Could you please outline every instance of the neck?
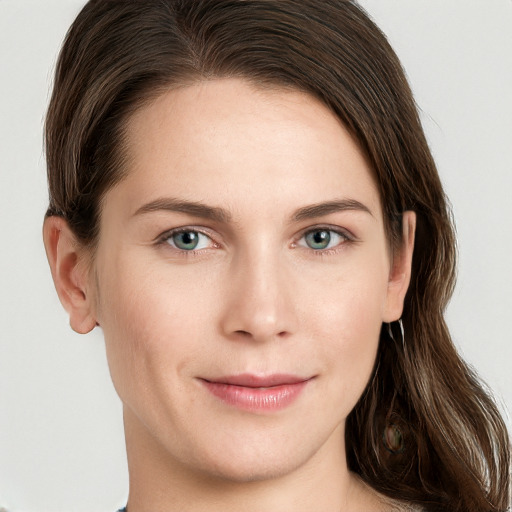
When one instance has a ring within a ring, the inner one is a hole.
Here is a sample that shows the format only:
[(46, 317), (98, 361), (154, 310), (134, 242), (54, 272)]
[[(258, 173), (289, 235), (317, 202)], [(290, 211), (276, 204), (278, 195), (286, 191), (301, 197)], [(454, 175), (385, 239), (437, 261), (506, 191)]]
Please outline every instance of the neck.
[(129, 471), (130, 493), (128, 503), (128, 512), (171, 512), (178, 511), (197, 512), (207, 510), (211, 512), (233, 512), (237, 511), (258, 512), (262, 510), (307, 512), (374, 511), (382, 512), (382, 503), (373, 491), (369, 490), (355, 475), (348, 471), (345, 455), (343, 431), (335, 431), (321, 448), (300, 466), (284, 474), (276, 475), (266, 479), (237, 481), (186, 466), (166, 451), (135, 416), (125, 409), (124, 419)]

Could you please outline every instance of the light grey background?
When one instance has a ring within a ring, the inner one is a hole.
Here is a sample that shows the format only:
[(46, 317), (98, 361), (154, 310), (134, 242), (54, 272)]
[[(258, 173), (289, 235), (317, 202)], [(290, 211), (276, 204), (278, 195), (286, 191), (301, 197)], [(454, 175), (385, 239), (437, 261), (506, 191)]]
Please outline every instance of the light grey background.
[[(57, 52), (66, 30), (84, 2), (77, 0), (0, 0), (0, 449), (0, 504), (13, 512), (69, 511), (86, 512), (112, 512), (126, 500), (127, 482), (120, 405), (111, 386), (100, 331), (81, 337), (72, 332), (54, 291), (41, 240), (41, 226), (46, 204), (45, 166), (42, 151), (42, 124)], [(361, 2), (388, 35), (406, 69), (422, 113), (424, 125), (455, 213), (460, 251), (459, 284), (447, 314), (456, 344), (494, 391), (503, 410), (512, 408), (512, 337), (509, 325), (512, 315), (512, 138), (512, 2), (508, 0), (365, 0)]]

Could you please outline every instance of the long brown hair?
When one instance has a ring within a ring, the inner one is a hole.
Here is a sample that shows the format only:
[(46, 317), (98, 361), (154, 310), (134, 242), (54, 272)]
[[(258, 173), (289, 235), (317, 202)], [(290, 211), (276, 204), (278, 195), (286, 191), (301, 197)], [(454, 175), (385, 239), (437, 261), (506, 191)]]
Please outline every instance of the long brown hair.
[[(69, 30), (57, 66), (55, 82), (46, 122), (46, 147), (50, 200), (47, 215), (62, 215), (83, 245), (95, 246), (103, 194), (124, 176), (124, 129), (131, 114), (163, 91), (184, 84), (221, 77), (241, 77), (260, 87), (288, 87), (305, 91), (323, 101), (344, 123), (372, 164), (382, 200), (387, 233), (392, 243), (400, 242), (402, 212), (414, 209), (418, 218), (412, 277), (403, 312), (404, 340), (396, 326), (384, 326), (373, 377), (346, 423), (346, 441), (349, 467), (379, 492), (438, 511), (504, 511), (509, 506), (510, 478), (510, 445), (505, 425), (492, 399), (456, 352), (442, 316), (455, 281), (455, 241), (449, 208), (419, 120), (414, 100), (400, 64), (384, 35), (354, 1), (338, 0), (90, 0)], [(389, 432), (399, 440), (390, 443)]]

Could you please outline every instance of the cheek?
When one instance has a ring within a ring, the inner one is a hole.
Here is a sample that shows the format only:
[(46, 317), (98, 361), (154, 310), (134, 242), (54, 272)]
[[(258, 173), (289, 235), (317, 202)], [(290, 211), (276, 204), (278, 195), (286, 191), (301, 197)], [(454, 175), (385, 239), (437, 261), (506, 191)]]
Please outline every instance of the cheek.
[(313, 327), (311, 338), (316, 341), (321, 359), (328, 362), (327, 372), (333, 377), (326, 384), (326, 394), (332, 396), (345, 416), (351, 411), (363, 392), (372, 374), (379, 342), (382, 323), (383, 305), (386, 299), (387, 285), (387, 266), (375, 260), (372, 265), (351, 268), (340, 272), (336, 278), (331, 278), (330, 282), (325, 284), (326, 291), (321, 302), (310, 302), (308, 320)]
[(113, 382), (122, 400), (128, 403), (150, 386), (155, 387), (154, 379), (163, 380), (159, 385), (165, 386), (175, 379), (177, 373), (198, 355), (197, 341), (198, 335), (198, 303), (194, 293), (185, 293), (187, 286), (174, 278), (166, 280), (165, 273), (159, 272), (134, 258), (127, 257), (116, 261), (106, 269), (100, 277), (99, 310), (100, 322), (104, 333), (108, 361)]
[(341, 324), (325, 353), (328, 364), (328, 373), (333, 377), (325, 382), (327, 387), (326, 395), (332, 397), (331, 403), (336, 404), (333, 409), (338, 411), (343, 419), (351, 412), (362, 395), (371, 377), (375, 363), (380, 336), (381, 323), (372, 321), (367, 318), (355, 315), (348, 321)]
[[(303, 313), (309, 312), (309, 320), (313, 316), (319, 319), (313, 324), (339, 333), (345, 339), (360, 343), (364, 339), (366, 330), (374, 333), (376, 327), (381, 325), (387, 297), (389, 266), (386, 257), (382, 256), (382, 251), (369, 250), (347, 255), (346, 261), (338, 265), (333, 265), (326, 271), (322, 268), (314, 274), (305, 275), (300, 287), (306, 291), (308, 299), (304, 301), (306, 305)], [(315, 283), (314, 287), (306, 283)]]

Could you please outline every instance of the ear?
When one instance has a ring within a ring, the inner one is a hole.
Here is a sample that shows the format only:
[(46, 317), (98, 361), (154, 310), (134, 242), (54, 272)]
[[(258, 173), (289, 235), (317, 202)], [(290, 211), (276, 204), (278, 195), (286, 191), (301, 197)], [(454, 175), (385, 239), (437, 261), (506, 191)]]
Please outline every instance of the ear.
[(389, 323), (399, 319), (402, 314), (405, 296), (410, 283), (416, 224), (416, 214), (412, 211), (407, 211), (403, 213), (402, 222), (402, 239), (400, 245), (393, 252), (388, 284), (386, 302), (383, 321)]
[(54, 283), (60, 300), (69, 315), (71, 328), (78, 333), (83, 334), (90, 332), (96, 325), (94, 310), (93, 289), (89, 282), (89, 275), (85, 249), (80, 246), (65, 220), (57, 216), (50, 216), (45, 219), (43, 229), (43, 236), (47, 257), (49, 262)]

